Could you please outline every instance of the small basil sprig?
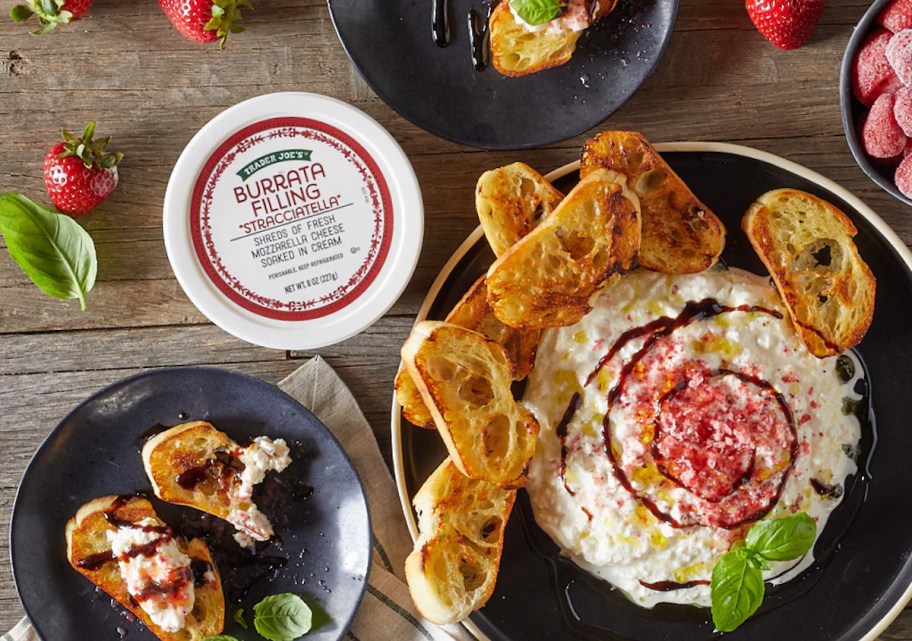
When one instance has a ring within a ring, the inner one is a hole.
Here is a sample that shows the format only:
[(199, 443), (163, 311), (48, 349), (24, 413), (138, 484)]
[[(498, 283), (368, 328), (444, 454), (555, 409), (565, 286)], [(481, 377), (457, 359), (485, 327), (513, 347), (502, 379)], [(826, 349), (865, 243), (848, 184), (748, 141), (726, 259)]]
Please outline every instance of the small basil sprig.
[(525, 22), (530, 25), (538, 25), (546, 23), (552, 20), (558, 16), (562, 8), (566, 6), (566, 3), (559, 0), (510, 0), (510, 8)]
[(233, 613), (233, 620), (244, 629), (248, 629), (248, 625), (244, 617), (244, 608), (237, 608)]
[(55, 213), (37, 204), (20, 194), (9, 193), (0, 196), (0, 233), (4, 237), (9, 253), (22, 269), (41, 290), (52, 296), (63, 299), (79, 299), (83, 312), (86, 308), (85, 296), (94, 286), (97, 273), (97, 260), (94, 243), (88, 233), (69, 216)]
[(722, 632), (731, 632), (757, 611), (766, 593), (761, 571), (770, 569), (769, 561), (787, 561), (799, 558), (810, 550), (816, 537), (816, 522), (804, 512), (789, 517), (761, 521), (751, 528), (742, 544), (738, 544), (720, 558), (713, 570), (711, 581), (712, 618), (716, 629)]
[(282, 593), (268, 596), (254, 606), (254, 627), (260, 635), (271, 641), (294, 641), (308, 632), (312, 626), (312, 612), (309, 606), (297, 595), (290, 593)]

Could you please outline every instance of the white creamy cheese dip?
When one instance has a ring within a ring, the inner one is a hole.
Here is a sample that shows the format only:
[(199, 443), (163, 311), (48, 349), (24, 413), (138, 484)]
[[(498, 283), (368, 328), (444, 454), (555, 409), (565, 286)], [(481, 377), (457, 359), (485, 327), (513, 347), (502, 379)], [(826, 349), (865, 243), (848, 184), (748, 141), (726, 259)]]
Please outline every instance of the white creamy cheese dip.
[[(148, 615), (153, 622), (167, 632), (176, 632), (184, 628), (187, 615), (193, 610), (195, 595), (190, 558), (180, 550), (172, 535), (159, 531), (162, 524), (151, 518), (145, 518), (131, 527), (120, 527), (115, 530), (108, 530), (106, 534), (128, 592)], [(147, 553), (136, 554), (137, 549)]]
[[(642, 607), (664, 602), (710, 606), (710, 576), (715, 562), (761, 517), (775, 518), (802, 511), (816, 520), (818, 537), (842, 493), (820, 494), (820, 488), (840, 487), (857, 468), (852, 456), (860, 439), (859, 421), (842, 413), (843, 397), (860, 398), (835, 373), (836, 357), (818, 360), (807, 351), (796, 336), (776, 290), (763, 278), (738, 269), (718, 269), (698, 274), (671, 276), (640, 270), (625, 275), (601, 295), (592, 311), (576, 325), (544, 332), (524, 399), (541, 423), (539, 443), (531, 464), (527, 486), (537, 522), (575, 563), (616, 586)], [(800, 562), (777, 563), (764, 577), (792, 578), (813, 562), (810, 553)]]
[(249, 505), (245, 510), (232, 510), (226, 519), (240, 531), (233, 537), (243, 547), (252, 548), (254, 540), (265, 541), (273, 536), (274, 530), (268, 519), (252, 502), (253, 487), (264, 480), (266, 472), (272, 470), (280, 472), (287, 468), (291, 462), (290, 451), (284, 439), (272, 439), (262, 436), (254, 439), (250, 445), (237, 451), (234, 455), (245, 465), (239, 476), (240, 483), (231, 487), (237, 501)]

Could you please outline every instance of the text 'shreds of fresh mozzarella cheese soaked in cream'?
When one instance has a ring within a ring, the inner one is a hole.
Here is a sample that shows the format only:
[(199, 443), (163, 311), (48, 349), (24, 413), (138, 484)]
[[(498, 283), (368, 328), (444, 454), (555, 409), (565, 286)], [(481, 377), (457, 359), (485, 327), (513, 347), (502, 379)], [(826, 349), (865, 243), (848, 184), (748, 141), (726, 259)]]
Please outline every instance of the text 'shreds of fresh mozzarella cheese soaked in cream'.
[[(710, 576), (715, 563), (758, 520), (804, 511), (817, 521), (818, 537), (831, 511), (840, 503), (841, 492), (820, 493), (819, 488), (840, 487), (857, 468), (852, 456), (861, 437), (857, 418), (843, 414), (843, 397), (859, 398), (852, 390), (855, 380), (845, 383), (836, 373), (836, 357), (818, 360), (807, 351), (796, 336), (778, 294), (764, 278), (734, 268), (674, 277), (641, 270), (626, 275), (602, 294), (591, 313), (574, 326), (546, 331), (523, 399), (543, 426), (527, 484), (537, 522), (578, 565), (617, 586), (638, 604), (649, 608), (661, 602), (710, 606)], [(789, 579), (812, 562), (810, 553), (800, 562), (777, 563), (763, 576)]]

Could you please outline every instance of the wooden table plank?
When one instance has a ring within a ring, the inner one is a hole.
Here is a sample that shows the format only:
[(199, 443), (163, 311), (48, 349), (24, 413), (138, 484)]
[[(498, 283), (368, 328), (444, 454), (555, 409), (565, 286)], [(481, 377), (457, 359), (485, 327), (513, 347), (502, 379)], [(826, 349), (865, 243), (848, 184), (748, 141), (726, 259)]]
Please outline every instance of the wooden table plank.
[[(0, 19), (0, 191), (22, 191), (45, 203), (40, 163), (62, 127), (79, 129), (92, 118), (126, 155), (117, 193), (82, 222), (94, 237), (99, 255), (99, 279), (84, 315), (74, 302), (55, 301), (38, 292), (3, 250), (0, 257), (0, 431), (8, 463), (0, 471), (0, 633), (22, 615), (10, 577), (8, 554), (9, 515), (18, 480), (40, 440), (73, 406), (107, 384), (150, 367), (209, 365), (229, 367), (275, 382), (301, 363), (284, 352), (247, 345), (209, 324), (184, 295), (171, 272), (161, 234), (161, 206), (171, 169), (186, 143), (209, 119), (240, 100), (275, 91), (313, 91), (340, 98), (360, 107), (390, 131), (411, 158), (422, 187), (428, 229), (446, 233), (427, 233), (416, 273), (400, 301), (371, 329), (338, 345), (301, 355), (321, 354), (353, 388), (389, 462), (390, 446), (388, 419), (392, 379), (398, 364), (398, 350), (436, 273), (477, 222), (473, 213), (473, 185), (482, 170), (521, 159), (544, 171), (575, 160), (586, 134), (542, 149), (518, 153), (475, 150), (435, 138), (406, 121), (380, 102), (349, 64), (335, 34), (324, 0), (273, 0), (261, 3), (245, 20), (247, 32), (233, 36), (226, 51), (187, 42), (176, 33), (153, 2), (97, 1), (89, 18), (42, 38), (29, 37), (26, 28)], [(836, 81), (846, 40), (869, 3), (864, 0), (830, 0), (811, 44), (796, 52), (778, 52), (755, 32), (741, 4), (682, 0), (674, 35), (664, 59), (639, 92), (605, 126), (644, 131), (653, 141), (716, 140), (751, 145), (808, 166), (850, 189), (884, 217), (906, 243), (912, 243), (912, 219), (907, 208), (877, 188), (854, 163), (842, 134)], [(912, 611), (907, 610), (881, 638), (885, 640), (912, 641)], [(580, 85), (578, 100), (588, 100), (586, 88)], [(0, 0), (3, 14), (14, 2)]]

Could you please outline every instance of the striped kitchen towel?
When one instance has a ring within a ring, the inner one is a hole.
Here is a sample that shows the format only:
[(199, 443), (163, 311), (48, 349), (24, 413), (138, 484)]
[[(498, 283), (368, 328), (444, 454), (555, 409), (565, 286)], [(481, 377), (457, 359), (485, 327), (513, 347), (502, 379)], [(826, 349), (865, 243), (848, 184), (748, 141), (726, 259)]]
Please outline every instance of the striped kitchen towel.
[[(473, 637), (461, 626), (439, 627), (423, 619), (416, 611), (404, 580), (404, 560), (413, 547), (401, 510), (395, 483), (384, 461), (372, 431), (349, 389), (330, 366), (321, 357), (315, 357), (279, 383), (279, 388), (298, 400), (323, 422), (336, 437), (350, 456), (361, 479), (367, 496), (373, 530), (373, 562), (365, 594), (352, 626), (344, 638), (350, 641), (472, 641)], [(0, 641), (41, 641), (27, 620), (23, 618), (10, 632), (0, 637)]]

